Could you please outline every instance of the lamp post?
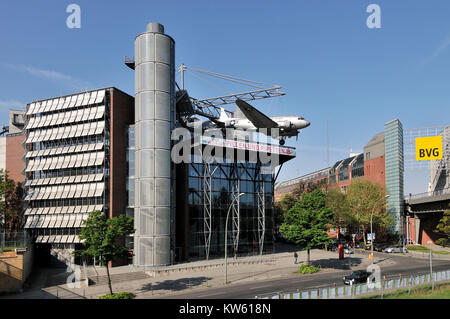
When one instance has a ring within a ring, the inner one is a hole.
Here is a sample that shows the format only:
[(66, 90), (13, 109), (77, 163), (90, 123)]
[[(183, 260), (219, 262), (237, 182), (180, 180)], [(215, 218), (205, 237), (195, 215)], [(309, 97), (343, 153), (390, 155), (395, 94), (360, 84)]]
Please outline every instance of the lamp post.
[[(373, 222), (373, 216), (375, 208), (379, 201), (382, 200), (381, 198), (380, 200), (376, 201), (374, 205), (372, 210), (370, 222), (371, 238), (371, 257), (372, 265), (374, 262), (373, 250), (374, 244), (373, 227), (372, 220)], [(387, 199), (389, 196), (390, 195), (386, 195), (384, 199)]]
[(240, 196), (244, 195), (244, 193), (240, 193), (238, 196), (233, 199), (228, 210), (226, 218), (225, 229), (225, 284), (229, 283), (228, 282), (227, 277), (227, 227), (229, 214), (235, 200), (239, 199)]

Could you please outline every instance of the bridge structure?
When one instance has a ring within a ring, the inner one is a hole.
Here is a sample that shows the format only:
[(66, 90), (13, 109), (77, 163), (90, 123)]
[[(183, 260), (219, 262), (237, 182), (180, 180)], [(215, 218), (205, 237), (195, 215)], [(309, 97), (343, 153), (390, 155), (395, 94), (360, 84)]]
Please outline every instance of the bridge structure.
[[(428, 191), (424, 193), (406, 195), (404, 199), (405, 205), (405, 231), (408, 244), (417, 244), (428, 245), (433, 244), (440, 236), (434, 231), (445, 210), (450, 210), (450, 126), (445, 126), (406, 129), (404, 132), (404, 150), (405, 170), (413, 171), (418, 170), (428, 170), (429, 174)], [(428, 137), (431, 136), (442, 136), (442, 158), (438, 160), (418, 161), (416, 158), (415, 139), (421, 137)]]
[(450, 210), (450, 187), (438, 190), (407, 196), (405, 198), (405, 211), (407, 224), (406, 229), (406, 236), (408, 244), (414, 244), (429, 245), (434, 243), (440, 236), (434, 231), (445, 210)]

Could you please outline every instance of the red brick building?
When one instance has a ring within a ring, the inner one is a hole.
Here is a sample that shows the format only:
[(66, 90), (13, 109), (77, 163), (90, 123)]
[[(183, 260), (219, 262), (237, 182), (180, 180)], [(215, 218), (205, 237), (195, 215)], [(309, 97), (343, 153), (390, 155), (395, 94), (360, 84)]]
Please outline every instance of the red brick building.
[(22, 130), (24, 125), (24, 119), (23, 117), (24, 111), (16, 110), (10, 110), (9, 115), (9, 123), (5, 136), (0, 136), (0, 168), (7, 172), (9, 179), (14, 180), (12, 181), (23, 183), (25, 179), (24, 171), (25, 167), (25, 162), (24, 158), (25, 154), (25, 150), (23, 144), (25, 135)]

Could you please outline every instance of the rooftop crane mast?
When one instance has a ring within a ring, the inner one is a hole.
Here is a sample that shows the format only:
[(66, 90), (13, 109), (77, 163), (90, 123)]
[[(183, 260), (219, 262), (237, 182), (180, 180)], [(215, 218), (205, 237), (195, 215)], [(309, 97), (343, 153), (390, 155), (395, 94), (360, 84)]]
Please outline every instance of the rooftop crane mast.
[[(236, 102), (236, 99), (247, 101), (255, 100), (274, 97), (286, 95), (284, 94), (286, 93), (279, 91), (282, 87), (277, 85), (272, 86), (268, 86), (263, 83), (240, 78), (233, 76), (216, 73), (211, 72), (195, 68), (188, 67), (182, 63), (178, 70), (181, 74), (181, 90), (184, 90), (184, 73), (187, 69), (221, 79), (256, 88), (255, 90), (236, 93), (215, 97), (200, 99), (190, 97), (191, 104), (196, 107), (195, 112), (196, 114), (207, 117), (211, 119), (217, 119), (220, 115), (220, 105), (232, 104)], [(227, 114), (232, 112), (226, 110)]]

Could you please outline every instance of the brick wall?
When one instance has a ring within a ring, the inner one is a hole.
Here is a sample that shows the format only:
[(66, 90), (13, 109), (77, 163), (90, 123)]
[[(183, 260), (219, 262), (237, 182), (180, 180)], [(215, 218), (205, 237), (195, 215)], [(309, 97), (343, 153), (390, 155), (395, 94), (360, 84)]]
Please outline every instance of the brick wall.
[(364, 162), (364, 178), (372, 182), (377, 183), (384, 186), (386, 185), (385, 172), (385, 158), (386, 157), (383, 156), (368, 160)]
[(25, 177), (23, 171), (25, 167), (24, 157), (25, 153), (25, 150), (22, 144), (25, 138), (24, 133), (23, 135), (11, 136), (7, 136), (6, 141), (6, 169), (8, 173), (9, 178), (17, 182), (24, 183)]
[(130, 96), (118, 90), (113, 89), (111, 96), (111, 102), (110, 139), (111, 139), (110, 154), (110, 217), (118, 216), (125, 213), (126, 201), (126, 142), (126, 126), (134, 122), (134, 99)]

